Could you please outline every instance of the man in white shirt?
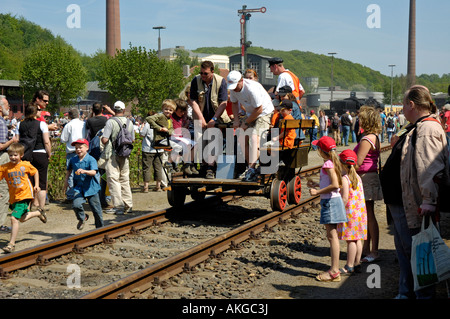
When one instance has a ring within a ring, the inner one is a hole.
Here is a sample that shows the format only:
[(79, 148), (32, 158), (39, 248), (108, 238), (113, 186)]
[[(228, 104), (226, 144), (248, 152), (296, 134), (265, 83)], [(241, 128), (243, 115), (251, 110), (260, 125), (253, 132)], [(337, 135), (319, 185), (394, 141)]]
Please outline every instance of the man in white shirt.
[[(249, 164), (243, 181), (256, 181), (257, 175), (255, 168), (256, 163), (259, 157), (259, 151), (260, 137), (262, 133), (270, 128), (270, 122), (274, 109), (272, 101), (268, 93), (260, 83), (255, 81), (243, 78), (241, 73), (237, 71), (231, 71), (227, 78), (227, 83), (234, 116), (234, 129), (240, 128), (244, 130), (253, 129), (250, 135), (246, 134), (239, 134), (238, 141), (245, 156), (246, 162)], [(239, 119), (239, 103), (245, 108), (247, 115), (242, 124)], [(250, 139), (250, 148), (247, 139)]]
[[(65, 125), (60, 137), (61, 142), (66, 144), (66, 166), (71, 158), (78, 155), (75, 152), (75, 148), (72, 143), (80, 139), (85, 139), (85, 122), (79, 119), (79, 110), (75, 108), (69, 109), (68, 115), (70, 122)], [(68, 182), (69, 186), (66, 192), (66, 200), (69, 201), (73, 200), (74, 195), (73, 182), (73, 171), (69, 178)]]

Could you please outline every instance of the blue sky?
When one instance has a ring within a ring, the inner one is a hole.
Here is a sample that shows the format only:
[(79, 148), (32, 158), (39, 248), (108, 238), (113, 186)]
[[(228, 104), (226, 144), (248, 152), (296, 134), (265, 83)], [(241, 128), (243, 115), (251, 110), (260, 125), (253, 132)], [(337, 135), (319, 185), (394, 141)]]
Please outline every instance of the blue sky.
[[(390, 76), (389, 64), (395, 64), (394, 74), (407, 74), (408, 23), (409, 0), (287, 0), (281, 1), (231, 0), (123, 0), (120, 3), (122, 48), (127, 48), (130, 44), (156, 50), (158, 33), (152, 26), (167, 26), (161, 32), (162, 48), (181, 46), (191, 49), (206, 46), (239, 46), (240, 36), (240, 25), (237, 11), (245, 4), (249, 9), (266, 7), (266, 13), (253, 13), (248, 25), (248, 39), (253, 45), (271, 49), (308, 51), (325, 55), (330, 52), (337, 52), (336, 57), (364, 65)], [(105, 50), (106, 0), (0, 0), (0, 12), (23, 17), (61, 36), (80, 52), (90, 55), (100, 49)], [(450, 12), (450, 0), (416, 0), (417, 9), (416, 50), (416, 74), (450, 73), (450, 44), (448, 40), (450, 25), (448, 21)], [(67, 12), (67, 8), (71, 3), (80, 6), (80, 28), (68, 28), (67, 21), (72, 12)], [(371, 4), (378, 5), (379, 15), (374, 11), (366, 12)], [(367, 19), (380, 23), (371, 29), (367, 23)]]

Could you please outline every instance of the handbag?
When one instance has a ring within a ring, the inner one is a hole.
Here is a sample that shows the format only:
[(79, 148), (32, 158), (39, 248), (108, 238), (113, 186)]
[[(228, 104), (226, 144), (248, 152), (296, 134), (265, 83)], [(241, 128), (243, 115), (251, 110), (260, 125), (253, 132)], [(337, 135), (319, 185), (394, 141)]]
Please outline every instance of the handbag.
[(439, 232), (433, 223), (430, 221), (428, 228), (425, 229), (425, 224), (426, 220), (429, 220), (429, 217), (424, 217), (422, 221), (421, 231), (412, 238), (411, 264), (414, 281), (414, 291), (433, 285), (450, 278), (450, 249), (442, 239)]

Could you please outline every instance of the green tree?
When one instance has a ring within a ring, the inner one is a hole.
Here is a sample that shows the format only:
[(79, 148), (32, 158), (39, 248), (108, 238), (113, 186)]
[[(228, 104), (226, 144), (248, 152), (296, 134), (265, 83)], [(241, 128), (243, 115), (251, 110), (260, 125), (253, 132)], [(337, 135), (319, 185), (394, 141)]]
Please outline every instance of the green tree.
[(77, 96), (81, 95), (85, 89), (86, 79), (86, 70), (82, 65), (79, 55), (70, 47), (61, 42), (52, 42), (35, 49), (31, 53), (24, 61), (24, 67), (21, 74), (20, 84), (24, 89), (27, 100), (31, 98), (35, 91), (42, 89), (47, 91), (50, 95), (50, 100), (49, 107), (50, 111), (56, 111), (62, 106), (67, 106), (73, 103)]
[(148, 51), (144, 48), (140, 47), (132, 47), (130, 43), (130, 48), (126, 50), (122, 49), (113, 57), (109, 57), (103, 61), (102, 67), (99, 73), (99, 86), (107, 90), (117, 99), (127, 102), (133, 101), (134, 105), (132, 109), (133, 113), (145, 116), (149, 110), (159, 111), (163, 100), (169, 98), (177, 98), (183, 87), (183, 77), (181, 68), (177, 64), (163, 60), (158, 59), (157, 52), (153, 50)]

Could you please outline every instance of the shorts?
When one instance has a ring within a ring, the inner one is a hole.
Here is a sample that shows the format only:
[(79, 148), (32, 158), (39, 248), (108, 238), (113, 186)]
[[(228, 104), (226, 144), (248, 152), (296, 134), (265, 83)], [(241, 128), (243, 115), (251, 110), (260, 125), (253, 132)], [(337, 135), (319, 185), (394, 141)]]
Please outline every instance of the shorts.
[(264, 115), (259, 117), (251, 123), (249, 125), (250, 128), (253, 128), (253, 134), (259, 135), (260, 136), (266, 131), (270, 129), (270, 124), (273, 113), (269, 113), (271, 114)]
[(32, 199), (27, 199), (21, 201), (10, 204), (10, 207), (12, 211), (11, 215), (17, 219), (23, 218), (22, 217), (23, 215), (29, 212), (29, 204), (31, 200)]
[(360, 175), (363, 185), (365, 200), (367, 201), (382, 200), (383, 198), (382, 190), (380, 181), (379, 176), (377, 172), (367, 172), (369, 173), (364, 173)]
[(320, 224), (336, 224), (343, 223), (348, 221), (347, 219), (345, 207), (341, 196), (334, 197), (327, 199), (321, 199), (320, 203), (321, 207)]

